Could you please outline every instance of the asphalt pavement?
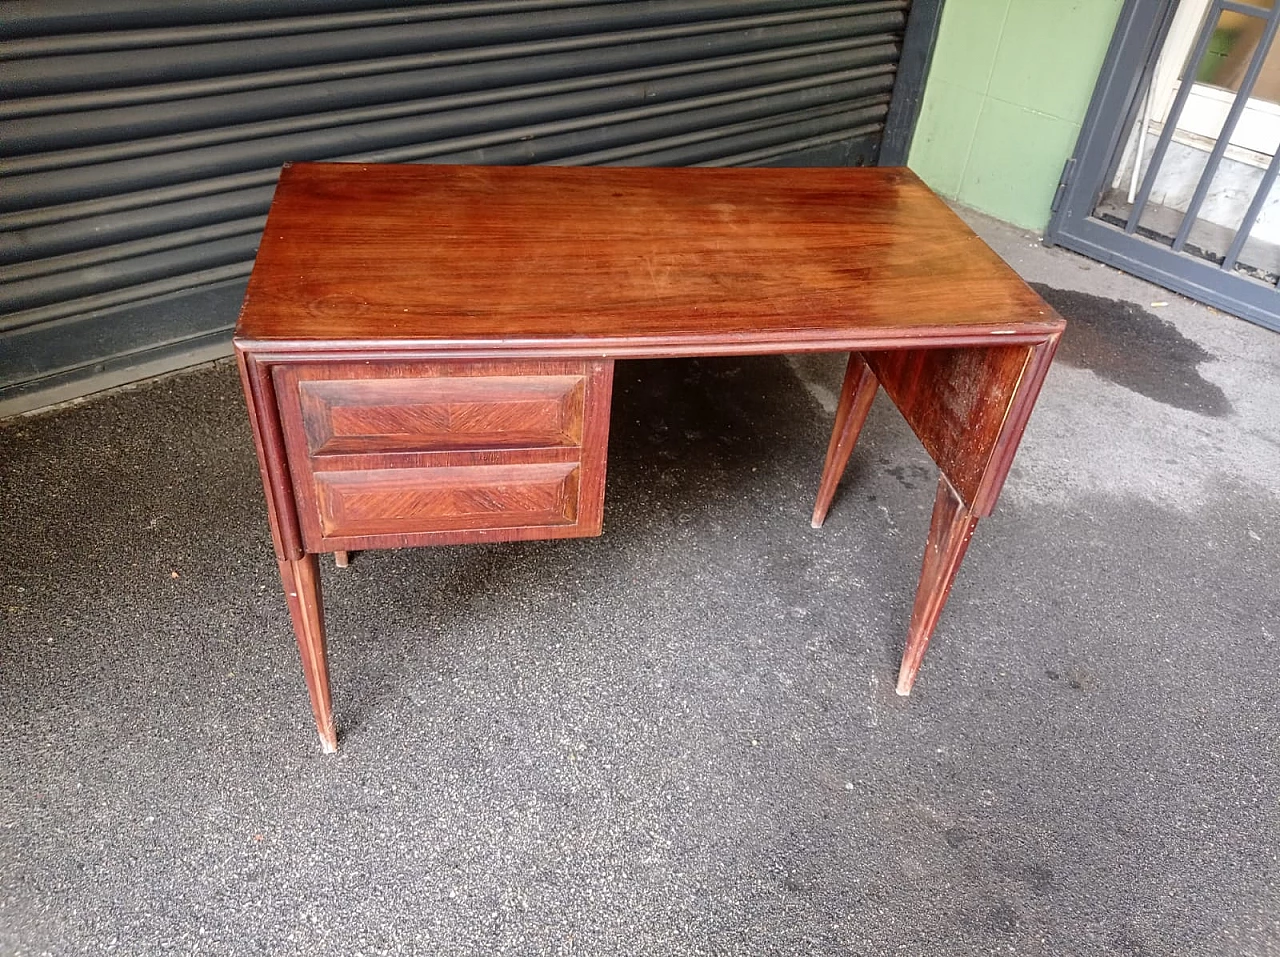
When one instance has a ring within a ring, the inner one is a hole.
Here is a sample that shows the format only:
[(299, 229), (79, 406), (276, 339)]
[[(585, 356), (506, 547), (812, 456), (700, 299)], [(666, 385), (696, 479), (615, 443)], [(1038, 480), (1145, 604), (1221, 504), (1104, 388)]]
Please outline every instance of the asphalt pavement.
[(974, 225), (1071, 323), (996, 514), (982, 521), (911, 698), (893, 693), (937, 472), (886, 398), (878, 398), (825, 527), (808, 525), (844, 357), (763, 357), (618, 363), (603, 536), (598, 539), (359, 553), (347, 569), (322, 570), (341, 753), (321, 755), (271, 551), (251, 438), (234, 370), (225, 362), (0, 426), (0, 954), (413, 955), (1280, 955), (1280, 593), (1280, 337), (975, 216)]

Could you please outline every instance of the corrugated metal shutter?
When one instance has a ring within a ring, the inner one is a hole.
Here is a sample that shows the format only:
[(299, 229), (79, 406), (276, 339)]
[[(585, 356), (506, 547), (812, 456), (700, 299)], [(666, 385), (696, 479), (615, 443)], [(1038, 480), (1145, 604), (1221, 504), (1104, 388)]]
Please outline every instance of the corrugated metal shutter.
[(892, 92), (909, 0), (827, 3), (810, 0), (669, 0), (593, 3), (547, 0), (461, 2), (394, 6), (358, 0), (99, 0), (25, 0), (0, 4), (0, 271), (0, 400), (84, 376), (226, 342), (281, 162), (308, 159), (506, 164), (760, 165), (801, 159), (815, 165), (874, 162)]

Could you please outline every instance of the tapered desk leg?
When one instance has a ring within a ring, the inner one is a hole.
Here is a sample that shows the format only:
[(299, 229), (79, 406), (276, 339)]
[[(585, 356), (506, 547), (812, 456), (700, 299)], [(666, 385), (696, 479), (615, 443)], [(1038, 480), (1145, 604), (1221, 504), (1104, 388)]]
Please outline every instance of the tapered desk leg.
[(822, 527), (839, 482), (868, 414), (878, 386), (876, 377), (860, 354), (854, 351), (850, 355), (838, 405), (832, 434), (823, 470), (811, 523), (814, 528)]
[(899, 695), (909, 695), (934, 629), (944, 606), (978, 520), (977, 516), (968, 509), (945, 476), (940, 476), (922, 568), (905, 649), (900, 667), (896, 690)]
[(325, 753), (337, 752), (337, 741), (331, 701), (321, 594), (317, 555), (305, 554), (298, 560), (279, 559), (279, 566), (322, 748)]

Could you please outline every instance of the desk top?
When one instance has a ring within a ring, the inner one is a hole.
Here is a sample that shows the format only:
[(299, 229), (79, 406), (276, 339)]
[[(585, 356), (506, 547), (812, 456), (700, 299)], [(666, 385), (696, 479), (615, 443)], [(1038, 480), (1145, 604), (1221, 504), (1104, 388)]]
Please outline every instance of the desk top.
[(1039, 340), (1062, 329), (1062, 320), (911, 171), (897, 168), (755, 169), (505, 167), (307, 163), (285, 167), (275, 195), (237, 329), (237, 338), (260, 348), (318, 348), (366, 344), (447, 350), (499, 347), (534, 354), (569, 350), (614, 355), (668, 355), (886, 346), (905, 340), (940, 345)]

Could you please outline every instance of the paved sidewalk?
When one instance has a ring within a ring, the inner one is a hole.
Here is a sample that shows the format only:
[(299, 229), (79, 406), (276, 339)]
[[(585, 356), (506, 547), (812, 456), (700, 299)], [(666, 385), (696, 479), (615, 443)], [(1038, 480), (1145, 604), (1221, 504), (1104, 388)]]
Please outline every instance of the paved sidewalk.
[(226, 363), (0, 427), (0, 721), (0, 954), (427, 954), (1280, 955), (1280, 681), (1280, 337), (975, 216), (973, 225), (1072, 322), (998, 510), (979, 529), (912, 698), (896, 698), (893, 687), (936, 475), (893, 407), (879, 399), (824, 529), (808, 524), (843, 363), (839, 356), (619, 363), (603, 537), (594, 540), (368, 553), (324, 574), (341, 754), (320, 755), (269, 544), (256, 466), (235, 372)]

